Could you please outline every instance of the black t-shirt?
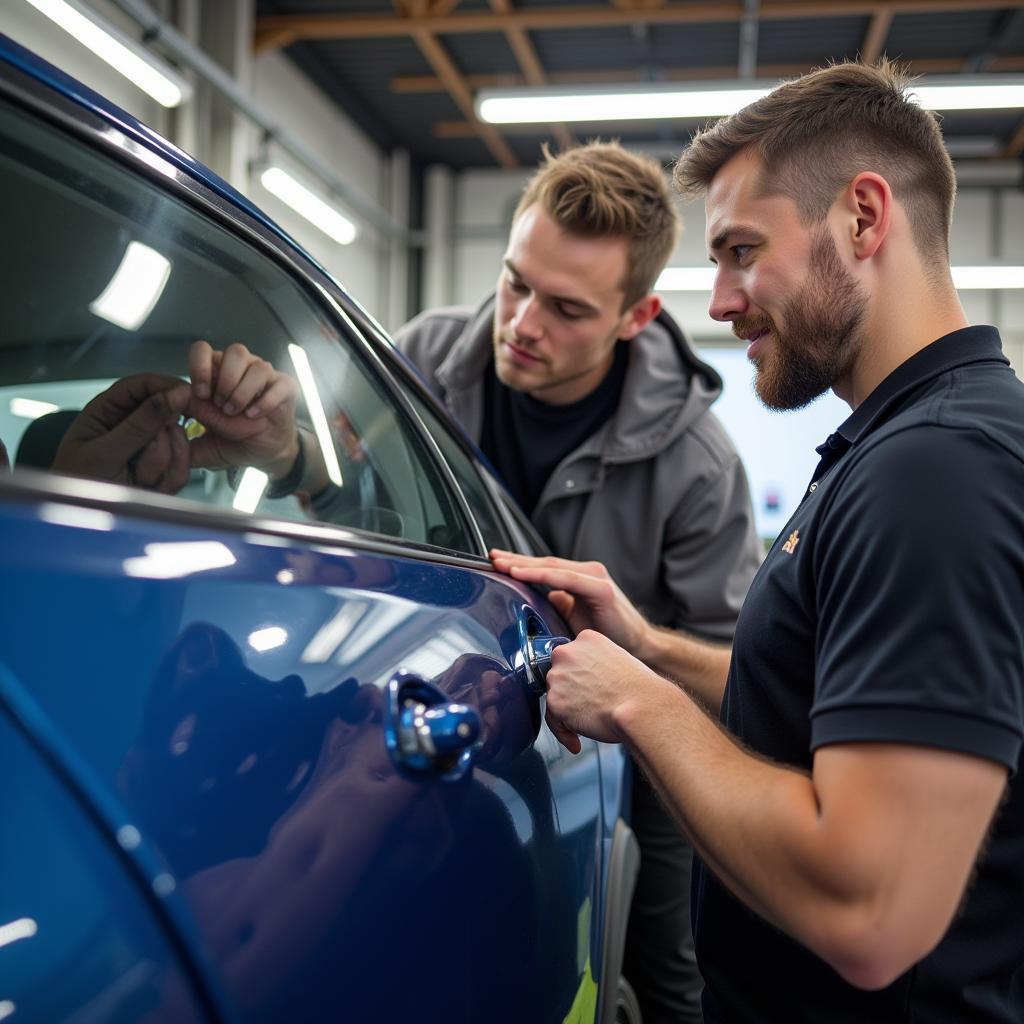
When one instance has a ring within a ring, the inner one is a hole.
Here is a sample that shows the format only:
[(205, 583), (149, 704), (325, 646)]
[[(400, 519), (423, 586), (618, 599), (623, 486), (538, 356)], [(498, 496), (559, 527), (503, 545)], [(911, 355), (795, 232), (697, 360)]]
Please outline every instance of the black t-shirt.
[(968, 328), (943, 337), (896, 369), (818, 450), (822, 458), (813, 483), (756, 575), (739, 618), (722, 719), (745, 744), (774, 760), (809, 770), (815, 748), (834, 743), (869, 741), (931, 746), (972, 754), (1003, 764), (1014, 777), (961, 912), (935, 951), (885, 989), (867, 993), (844, 982), (825, 962), (742, 906), (702, 864), (694, 873), (695, 939), (705, 990), (706, 1022), (858, 1023), (1024, 1022), (1024, 788), (1016, 772), (1024, 729), (1024, 386), (1007, 366), (994, 328)]
[(601, 383), (589, 394), (576, 402), (560, 405), (549, 404), (506, 386), (498, 378), (491, 363), (486, 374), (484, 414), (480, 446), (506, 484), (510, 492), (528, 515), (532, 513), (551, 474), (563, 459), (612, 418), (617, 410), (628, 365), (629, 343), (620, 341), (616, 346), (611, 368)]

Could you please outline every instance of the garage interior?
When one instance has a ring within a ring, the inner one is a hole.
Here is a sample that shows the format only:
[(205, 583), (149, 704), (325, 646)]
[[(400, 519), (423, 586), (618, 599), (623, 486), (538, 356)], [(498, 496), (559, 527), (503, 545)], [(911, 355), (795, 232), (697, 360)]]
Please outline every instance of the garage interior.
[[(46, 14), (59, 5), (45, 0), (4, 0), (0, 30), (117, 103), (219, 173), (277, 221), (390, 331), (424, 307), (476, 303), (492, 290), (518, 193), (545, 144), (557, 149), (591, 138), (615, 138), (670, 165), (706, 117), (500, 125), (483, 121), (476, 107), (482, 90), (569, 88), (587, 91), (770, 84), (832, 60), (897, 58), (928, 79), (1024, 81), (1024, 0), (327, 0), (70, 0), (71, 9), (107, 27), (175, 73), (186, 90), (177, 105), (164, 106), (100, 59)], [(943, 126), (960, 182), (951, 245), (953, 267), (982, 268), (960, 293), (970, 320), (997, 325), (1018, 375), (1024, 370), (1024, 103), (1013, 108), (943, 112)], [(794, 415), (772, 417), (750, 400), (743, 350), (724, 326), (707, 317), (707, 288), (698, 282), (662, 292), (665, 303), (727, 380), (717, 410), (736, 439), (748, 467), (764, 534), (772, 532), (769, 505), (802, 484), (815, 460), (813, 447), (847, 412), (833, 395)], [(341, 242), (295, 212), (270, 187), (272, 169), (283, 171), (333, 207), (351, 228)], [(670, 268), (706, 268), (702, 210), (697, 203), (682, 210), (685, 228)], [(780, 449), (808, 453), (781, 470), (770, 454)]]

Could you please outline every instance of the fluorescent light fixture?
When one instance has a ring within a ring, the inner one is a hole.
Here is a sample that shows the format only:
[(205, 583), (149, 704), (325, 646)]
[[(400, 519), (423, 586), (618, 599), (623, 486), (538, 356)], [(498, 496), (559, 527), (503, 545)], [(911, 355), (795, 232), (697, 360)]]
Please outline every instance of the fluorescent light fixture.
[(272, 626), (257, 630), (249, 634), (248, 643), (251, 648), (260, 653), (280, 647), (287, 642), (288, 634), (286, 630), (278, 626)]
[(16, 417), (33, 420), (45, 415), (59, 410), (59, 406), (49, 402), (19, 397), (10, 399), (9, 407), (10, 413)]
[(705, 291), (710, 292), (713, 288), (716, 271), (714, 267), (666, 267), (661, 273), (656, 281), (655, 290), (668, 292), (687, 291)]
[(338, 243), (344, 245), (351, 244), (358, 234), (355, 224), (281, 168), (273, 166), (264, 170), (260, 177), (261, 185), (303, 217)]
[(15, 1004), (9, 1000), (0, 1000), (0, 1021), (3, 1021), (13, 1015), (16, 1009)]
[(959, 290), (1024, 289), (1024, 266), (1004, 265), (955, 266), (951, 268), (954, 285)]
[(244, 471), (238, 484), (232, 505), (235, 510), (251, 514), (257, 507), (266, 489), (269, 479), (267, 474), (253, 467), (248, 467)]
[(163, 292), (171, 271), (171, 264), (165, 257), (148, 246), (138, 242), (130, 242), (121, 262), (106, 288), (89, 306), (90, 312), (126, 330), (135, 330), (148, 318)]
[(516, 90), (483, 90), (478, 93), (476, 108), (481, 120), (492, 123), (518, 123), (607, 121), (718, 117), (733, 113), (766, 94), (773, 85), (769, 83), (746, 83), (741, 86), (697, 86), (682, 88), (676, 85), (607, 88), (601, 87), (569, 89), (550, 87), (529, 87)]
[(1024, 107), (1024, 82), (1018, 77), (988, 75), (922, 79), (911, 87), (910, 94), (920, 105), (931, 110), (983, 110), (1012, 109)]
[(236, 563), (236, 557), (225, 544), (215, 541), (145, 544), (143, 556), (125, 559), (123, 566), (126, 575), (139, 578), (166, 579), (182, 577), (193, 573), (226, 567)]
[[(954, 285), (958, 290), (1001, 290), (1024, 289), (1024, 266), (1008, 265), (951, 266), (951, 272)], [(710, 292), (714, 285), (715, 267), (668, 267), (663, 270), (656, 282), (655, 291), (664, 292)]]
[(80, 529), (108, 532), (114, 529), (115, 519), (113, 514), (104, 510), (61, 505), (54, 503), (43, 503), (38, 509), (38, 517), (48, 523)]
[(79, 0), (26, 0), (30, 5), (70, 34), (75, 39), (162, 105), (169, 108), (175, 107), (191, 98), (192, 89), (187, 80), (137, 42)]
[(323, 405), (318, 392), (311, 365), (304, 349), (300, 346), (293, 343), (287, 346), (309, 413), (329, 479), (338, 487), (343, 486), (343, 478)]
[[(578, 87), (530, 87), (482, 90), (477, 94), (476, 111), (482, 121), (498, 124), (712, 118), (729, 115), (767, 94), (778, 82), (752, 82)], [(910, 96), (930, 110), (971, 110), (1024, 108), (1024, 80), (1017, 76), (989, 76), (938, 77), (920, 80), (910, 91)]]
[(19, 940), (34, 937), (38, 931), (37, 923), (32, 918), (21, 918), (0, 926), (0, 946), (4, 946)]

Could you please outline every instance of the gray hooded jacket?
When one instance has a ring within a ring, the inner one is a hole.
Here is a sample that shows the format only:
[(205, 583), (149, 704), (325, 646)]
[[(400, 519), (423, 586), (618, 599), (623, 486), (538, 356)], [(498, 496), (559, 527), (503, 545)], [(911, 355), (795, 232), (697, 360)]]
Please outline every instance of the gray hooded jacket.
[[(548, 481), (531, 518), (558, 556), (603, 562), (621, 588), (652, 622), (713, 639), (730, 640), (742, 600), (761, 558), (745, 473), (733, 444), (709, 408), (721, 392), (722, 382), (715, 370), (699, 360), (677, 324), (664, 311), (631, 342), (630, 359), (617, 414), (558, 464)], [(477, 309), (453, 308), (426, 311), (397, 332), (395, 340), (474, 441), (480, 442), (484, 409), (484, 377), (492, 358), (494, 301), (491, 297)]]

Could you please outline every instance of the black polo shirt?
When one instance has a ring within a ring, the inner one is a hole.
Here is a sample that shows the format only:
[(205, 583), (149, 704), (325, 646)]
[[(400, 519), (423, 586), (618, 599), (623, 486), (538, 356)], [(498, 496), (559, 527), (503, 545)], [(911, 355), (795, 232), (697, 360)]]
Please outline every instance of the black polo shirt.
[(844, 1022), (1024, 1022), (1024, 788), (1016, 772), (1024, 729), (1024, 386), (1007, 366), (996, 330), (978, 326), (954, 332), (933, 343), (893, 371), (824, 444), (813, 482), (752, 583), (738, 622), (722, 717), (729, 729), (754, 751), (810, 771), (814, 749), (827, 744), (872, 741), (940, 747), (988, 758), (1006, 766), (1013, 778), (963, 909), (936, 950), (886, 989), (867, 993), (847, 984), (825, 962), (743, 907), (702, 864), (694, 873), (697, 960), (705, 980), (705, 1021), (837, 1024)]

